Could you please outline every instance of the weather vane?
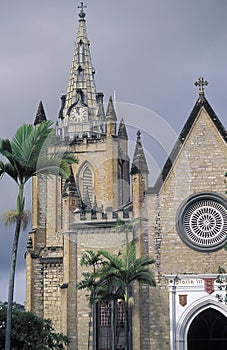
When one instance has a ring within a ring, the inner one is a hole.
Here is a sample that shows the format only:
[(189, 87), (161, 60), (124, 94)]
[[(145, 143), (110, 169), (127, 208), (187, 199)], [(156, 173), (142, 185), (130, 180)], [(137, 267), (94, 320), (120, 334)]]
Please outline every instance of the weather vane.
[(208, 85), (208, 81), (204, 80), (204, 78), (203, 77), (199, 77), (198, 82), (197, 80), (194, 84), (196, 87), (199, 86), (199, 94), (200, 96), (204, 96), (204, 86), (207, 86)]
[(80, 8), (80, 13), (79, 14), (80, 20), (82, 20), (83, 21), (86, 15), (86, 12), (85, 14), (84, 10), (87, 6), (84, 5), (82, 1), (79, 7), (78, 5), (79, 10)]

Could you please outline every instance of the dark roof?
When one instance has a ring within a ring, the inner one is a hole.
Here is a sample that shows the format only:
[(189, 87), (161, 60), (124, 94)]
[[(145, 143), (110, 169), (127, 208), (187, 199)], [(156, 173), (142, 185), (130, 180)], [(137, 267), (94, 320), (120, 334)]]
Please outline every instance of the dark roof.
[(227, 139), (227, 133), (223, 125), (215, 113), (213, 109), (205, 97), (199, 97), (196, 102), (190, 114), (188, 119), (185, 124), (172, 150), (163, 168), (161, 173), (156, 182), (154, 187), (148, 188), (147, 193), (158, 193), (162, 185), (169, 173), (183, 145), (185, 140), (191, 129), (195, 120), (198, 115), (201, 108), (204, 107), (210, 118), (212, 120), (218, 131), (223, 138), (226, 143)]
[(36, 117), (34, 122), (34, 126), (35, 125), (42, 123), (42, 122), (47, 120), (44, 109), (42, 102), (41, 100), (39, 103), (39, 105), (37, 110)]
[(137, 131), (137, 138), (135, 150), (133, 159), (132, 164), (131, 171), (131, 175), (140, 173), (143, 174), (148, 174), (149, 172), (149, 171), (145, 155), (144, 153), (142, 144), (141, 139), (141, 132), (139, 131)]

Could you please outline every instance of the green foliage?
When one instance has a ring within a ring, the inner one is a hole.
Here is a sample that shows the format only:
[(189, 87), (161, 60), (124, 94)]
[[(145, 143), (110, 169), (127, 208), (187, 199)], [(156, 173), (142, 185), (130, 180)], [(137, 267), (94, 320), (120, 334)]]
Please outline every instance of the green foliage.
[[(134, 281), (140, 282), (151, 286), (155, 286), (155, 279), (153, 273), (148, 266), (154, 263), (154, 259), (148, 256), (136, 257), (136, 246), (135, 241), (128, 242), (128, 235), (126, 235), (126, 242), (127, 242), (125, 251), (114, 254), (105, 250), (101, 250), (96, 254), (92, 251), (87, 251), (82, 257), (81, 264), (87, 266), (93, 266), (93, 272), (84, 272), (83, 275), (84, 279), (79, 283), (78, 288), (81, 289), (88, 289), (91, 295), (90, 299), (92, 304), (99, 302), (102, 303), (106, 303), (120, 299), (122, 300), (124, 306), (125, 324), (125, 349), (129, 350), (130, 338), (129, 315), (129, 307), (134, 304), (133, 298), (130, 294), (130, 288)], [(119, 222), (117, 228), (122, 229), (122, 227), (127, 234), (133, 227), (125, 227), (124, 222)], [(116, 327), (113, 320), (111, 320), (112, 335)], [(116, 347), (114, 334), (112, 338), (112, 348)]]
[(96, 302), (104, 300), (106, 301), (123, 297), (126, 302), (129, 302), (128, 288), (134, 281), (138, 281), (147, 284), (151, 286), (155, 286), (155, 281), (153, 273), (148, 267), (150, 265), (154, 263), (154, 259), (148, 256), (143, 256), (139, 258), (136, 257), (136, 245), (133, 240), (126, 245), (126, 249), (123, 253), (113, 254), (105, 250), (100, 250), (97, 254), (92, 251), (88, 251), (84, 253), (81, 259), (81, 266), (89, 266), (93, 267), (91, 272), (82, 272), (83, 278), (78, 285), (78, 289), (86, 289), (91, 292), (92, 302)]
[(90, 250), (87, 250), (82, 256), (80, 263), (81, 266), (87, 266), (85, 267), (92, 266), (93, 268), (94, 273), (96, 269), (101, 263), (102, 265), (102, 260), (99, 253), (97, 255), (94, 251)]
[[(70, 344), (67, 337), (60, 333), (55, 333), (52, 324), (50, 320), (43, 319), (29, 312), (23, 312), (18, 310), (18, 307), (14, 307), (12, 315), (12, 322), (11, 345), (11, 350), (46, 350), (53, 349), (55, 350), (64, 349), (64, 345)], [(0, 350), (4, 349), (5, 336), (6, 320), (6, 315), (7, 309), (5, 304), (0, 303)]]
[(49, 146), (51, 146), (51, 142), (54, 130), (51, 126), (53, 124), (49, 121), (46, 121), (36, 126), (26, 124), (20, 127), (16, 132), (12, 140), (4, 139), (0, 139), (0, 154), (7, 159), (7, 163), (0, 162), (0, 175), (7, 174), (19, 184), (23, 183), (24, 184), (34, 175), (40, 174), (51, 175), (58, 175), (67, 178), (70, 173), (70, 165), (76, 162), (75, 156), (67, 152), (54, 149), (53, 152), (47, 151)]
[(118, 218), (116, 222), (116, 224), (113, 229), (114, 232), (124, 232), (126, 236), (126, 245), (129, 241), (129, 233), (131, 232), (133, 233), (133, 237), (134, 239), (136, 229), (138, 226), (140, 222), (140, 219), (138, 218), (134, 218), (130, 220), (125, 221)]
[(105, 262), (99, 272), (101, 282), (103, 279), (114, 285), (117, 285), (118, 289), (124, 290), (125, 292), (124, 298), (127, 303), (129, 301), (128, 288), (134, 281), (137, 281), (151, 286), (155, 286), (155, 281), (153, 273), (148, 267), (150, 265), (154, 263), (154, 259), (146, 255), (136, 259), (136, 245), (134, 241), (130, 241), (126, 246), (125, 251), (121, 254), (116, 255), (104, 250), (98, 252), (103, 256)]
[(217, 285), (218, 283), (218, 288), (220, 292), (216, 294), (216, 298), (217, 298), (219, 302), (225, 303), (227, 306), (227, 277), (225, 269), (220, 266), (219, 265), (218, 271), (218, 275), (216, 281)]
[(16, 132), (12, 140), (4, 139), (0, 139), (0, 155), (4, 158), (4, 162), (0, 159), (0, 178), (5, 174), (15, 181), (18, 186), (18, 193), (16, 201), (16, 213), (10, 215), (8, 223), (12, 223), (15, 218), (16, 225), (12, 249), (9, 278), (8, 304), (7, 313), (6, 339), (5, 350), (10, 350), (11, 319), (14, 288), (15, 269), (20, 231), (21, 231), (21, 224), (25, 223), (25, 205), (24, 188), (26, 183), (33, 176), (49, 176), (56, 175), (64, 178), (68, 178), (70, 174), (70, 168), (72, 164), (77, 162), (73, 154), (66, 152), (66, 148), (60, 150), (51, 144), (52, 138), (54, 134), (54, 130), (50, 121), (45, 121), (36, 126), (26, 124), (20, 127)]

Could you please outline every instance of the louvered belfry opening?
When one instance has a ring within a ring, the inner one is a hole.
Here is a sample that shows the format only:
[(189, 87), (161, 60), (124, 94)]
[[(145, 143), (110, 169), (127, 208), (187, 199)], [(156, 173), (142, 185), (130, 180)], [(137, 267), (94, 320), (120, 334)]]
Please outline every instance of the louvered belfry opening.
[(83, 173), (83, 199), (85, 200), (87, 194), (89, 195), (90, 203), (94, 202), (93, 201), (93, 195), (92, 186), (93, 181), (92, 172), (89, 167), (86, 167)]

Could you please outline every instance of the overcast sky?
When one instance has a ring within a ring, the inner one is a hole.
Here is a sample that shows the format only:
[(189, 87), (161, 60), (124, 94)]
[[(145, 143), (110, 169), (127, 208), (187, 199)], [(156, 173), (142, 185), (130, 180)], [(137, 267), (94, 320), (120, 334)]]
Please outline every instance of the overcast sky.
[[(155, 151), (149, 149), (149, 134), (166, 150), (170, 145), (165, 144), (166, 134), (171, 135), (170, 139), (180, 132), (198, 96), (198, 90), (193, 84), (201, 74), (209, 81), (206, 91), (206, 97), (225, 126), (227, 122), (226, 114), (227, 106), (226, 94), (227, 90), (227, 23), (226, 19), (227, 7), (226, 0), (96, 0), (87, 0), (87, 26), (93, 63), (96, 71), (96, 90), (104, 92), (106, 102), (110, 95), (115, 95), (118, 104), (119, 120), (123, 115), (132, 135), (138, 127), (143, 131), (142, 135), (145, 143), (145, 148), (152, 158), (156, 157)], [(56, 122), (60, 104), (60, 94), (66, 92), (78, 21), (78, 3), (74, 0), (63, 1), (59, 0), (2, 0), (0, 11), (0, 78), (1, 138), (11, 137), (21, 123), (33, 123), (39, 101), (43, 101), (48, 118)], [(6, 300), (7, 278), (12, 230), (7, 230), (1, 224), (0, 243), (0, 300)], [(24, 234), (20, 247), (17, 272), (16, 301), (24, 302), (24, 263), (23, 254), (25, 250), (26, 233)], [(0, 206), (1, 212), (15, 207), (14, 184), (2, 181)], [(155, 159), (156, 172), (160, 166)]]

